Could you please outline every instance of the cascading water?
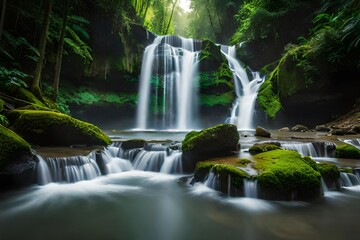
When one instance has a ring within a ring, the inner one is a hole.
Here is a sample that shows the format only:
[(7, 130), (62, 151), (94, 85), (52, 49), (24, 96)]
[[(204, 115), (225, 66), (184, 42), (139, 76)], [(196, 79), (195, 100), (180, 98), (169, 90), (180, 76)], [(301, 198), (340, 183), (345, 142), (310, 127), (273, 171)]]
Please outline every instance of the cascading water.
[(238, 129), (254, 129), (254, 108), (258, 90), (264, 79), (259, 76), (261, 75), (257, 72), (253, 72), (252, 80), (249, 80), (248, 76), (245, 69), (244, 69), (236, 58), (236, 46), (226, 46), (222, 45), (221, 50), (227, 59), (231, 70), (233, 74), (235, 90), (237, 97), (233, 105), (231, 115), (229, 122), (230, 123), (237, 125)]
[(53, 182), (74, 182), (93, 179), (101, 175), (118, 173), (135, 170), (159, 172), (167, 173), (178, 174), (183, 172), (182, 161), (182, 153), (178, 150), (172, 150), (166, 146), (159, 144), (151, 144), (146, 147), (146, 149), (142, 148), (127, 149), (125, 150), (121, 148), (121, 143), (115, 143), (99, 152), (93, 152), (86, 156), (81, 156), (62, 158), (42, 158), (41, 156), (37, 156), (38, 160), (37, 171), (38, 183), (44, 185)]
[(197, 41), (195, 40), (172, 36), (159, 36), (155, 38), (154, 42), (145, 49), (142, 64), (140, 80), (139, 102), (137, 112), (137, 129), (175, 129), (182, 130), (193, 129), (197, 127), (195, 121), (198, 109), (197, 91), (198, 63), (198, 51), (196, 51)]
[(281, 142), (281, 147), (287, 150), (293, 150), (298, 152), (299, 153), (303, 156), (320, 157), (331, 157), (334, 153), (336, 146), (334, 143), (330, 142)]
[(250, 198), (257, 198), (258, 196), (258, 185), (257, 181), (252, 181), (244, 179), (243, 181), (244, 189), (244, 196)]

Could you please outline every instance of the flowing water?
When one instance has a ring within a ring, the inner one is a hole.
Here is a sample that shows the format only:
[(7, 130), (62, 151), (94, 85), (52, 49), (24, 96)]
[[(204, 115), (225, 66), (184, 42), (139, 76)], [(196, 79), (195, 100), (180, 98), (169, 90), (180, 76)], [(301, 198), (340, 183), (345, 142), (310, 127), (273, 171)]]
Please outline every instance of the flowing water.
[[(39, 158), (38, 169), (39, 182), (46, 185), (38, 185), (8, 193), (2, 193), (0, 200), (0, 240), (21, 239), (60, 239), (125, 239), (146, 240), (150, 239), (165, 240), (177, 240), (187, 239), (191, 240), (274, 239), (296, 239), (324, 240), (353, 239), (360, 234), (358, 223), (360, 204), (359, 168), (354, 168), (354, 174), (341, 173), (341, 184), (343, 188), (341, 192), (328, 191), (323, 181), (324, 197), (310, 202), (296, 202), (268, 201), (257, 199), (258, 187), (256, 181), (244, 181), (245, 197), (230, 197), (218, 192), (219, 180), (215, 173), (210, 172), (205, 182), (191, 185), (188, 181), (183, 181), (182, 168), (180, 150), (170, 150), (167, 144), (152, 144), (139, 149), (122, 149), (120, 142), (115, 142), (106, 149), (83, 157), (57, 158)], [(347, 165), (349, 160), (331, 159), (338, 164)], [(105, 169), (108, 174), (104, 176), (98, 176)], [(231, 192), (230, 184), (227, 193)], [(329, 160), (331, 158), (316, 158)], [(60, 181), (46, 184), (50, 181)]]
[(193, 129), (198, 127), (196, 123), (198, 108), (198, 85), (197, 81), (198, 75), (198, 58), (199, 52), (196, 47), (199, 43), (196, 40), (173, 36), (159, 36), (154, 39), (154, 42), (145, 49), (143, 57), (140, 80), (139, 101), (137, 112), (137, 128), (142, 130), (147, 129)]
[(252, 80), (249, 79), (245, 69), (236, 58), (236, 47), (234, 46), (231, 47), (222, 45), (221, 48), (223, 53), (227, 59), (234, 78), (235, 90), (237, 97), (233, 105), (229, 122), (230, 123), (237, 125), (238, 129), (254, 129), (254, 111), (257, 94), (259, 87), (263, 83), (264, 79), (259, 76), (261, 75), (257, 72), (252, 72)]
[(249, 198), (235, 198), (225, 197), (201, 184), (197, 184), (192, 187), (178, 183), (178, 176), (164, 174), (152, 172), (134, 171), (129, 171), (70, 184), (51, 183), (44, 186), (36, 186), (3, 196), (0, 201), (0, 231), (2, 240), (15, 239), (59, 240), (68, 239), (127, 239), (146, 240), (150, 239), (165, 240), (177, 240), (187, 239), (191, 240), (264, 239), (307, 239), (320, 240), (351, 239), (360, 234), (358, 223), (360, 208), (360, 187), (348, 188), (342, 192), (330, 192), (321, 200), (308, 203), (302, 202), (275, 202)]

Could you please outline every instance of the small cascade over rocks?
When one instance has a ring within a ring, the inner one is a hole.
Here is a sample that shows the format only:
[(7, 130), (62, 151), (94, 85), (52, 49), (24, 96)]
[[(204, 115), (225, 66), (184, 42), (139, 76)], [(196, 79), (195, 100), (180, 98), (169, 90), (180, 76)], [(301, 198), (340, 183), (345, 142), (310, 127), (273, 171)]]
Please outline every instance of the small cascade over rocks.
[(358, 185), (360, 185), (360, 181), (359, 177), (355, 174), (343, 172), (340, 173), (341, 186), (344, 187), (350, 187)]
[(348, 139), (344, 140), (345, 143), (355, 146), (355, 147), (360, 149), (360, 139), (358, 138), (354, 138), (356, 139)]
[(244, 188), (244, 196), (250, 198), (258, 198), (258, 185), (257, 181), (253, 181), (245, 179), (243, 180)]
[(237, 125), (238, 129), (255, 129), (254, 112), (254, 108), (258, 90), (260, 86), (264, 81), (264, 78), (261, 78), (259, 72), (252, 72), (252, 80), (249, 79), (245, 69), (241, 66), (240, 62), (236, 58), (236, 46), (226, 46), (222, 45), (221, 50), (227, 59), (231, 70), (233, 72), (233, 76), (235, 87), (235, 92), (237, 97), (233, 104), (230, 118), (228, 120), (229, 123)]
[(334, 154), (336, 146), (334, 143), (330, 142), (281, 142), (281, 146), (283, 149), (290, 150), (294, 150), (301, 154), (302, 156), (321, 157), (332, 157)]
[(160, 144), (149, 144), (145, 147), (141, 148), (125, 149), (121, 147), (122, 142), (116, 142), (100, 151), (93, 152), (86, 156), (67, 157), (59, 158), (44, 158), (37, 156), (38, 159), (37, 170), (38, 183), (42, 185), (52, 182), (66, 182), (71, 183), (84, 180), (90, 180), (102, 175), (111, 174), (135, 170), (159, 172), (177, 174), (183, 173), (182, 152), (179, 150), (171, 150), (168, 146)]
[(40, 184), (46, 184), (50, 182), (75, 182), (85, 180), (89, 180), (101, 175), (101, 172), (96, 162), (95, 153), (91, 153), (87, 156), (79, 156), (63, 158), (45, 158), (45, 159), (39, 156), (38, 155), (39, 163), (37, 166), (38, 179)]

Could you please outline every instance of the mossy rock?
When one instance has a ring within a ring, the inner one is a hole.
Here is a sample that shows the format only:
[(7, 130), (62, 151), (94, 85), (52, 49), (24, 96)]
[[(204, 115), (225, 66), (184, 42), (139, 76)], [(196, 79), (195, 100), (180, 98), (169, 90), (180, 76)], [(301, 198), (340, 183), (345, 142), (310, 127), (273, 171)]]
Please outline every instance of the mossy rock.
[(28, 143), (22, 138), (14, 132), (0, 125), (0, 169), (1, 169), (7, 164), (10, 162), (15, 161), (21, 161), (21, 159), (25, 156), (32, 156), (30, 144)]
[(143, 148), (147, 146), (147, 142), (145, 140), (141, 139), (132, 139), (130, 140), (125, 141), (121, 144), (121, 148), (124, 150), (138, 148)]
[(252, 154), (256, 154), (269, 151), (281, 149), (280, 144), (278, 143), (274, 143), (270, 142), (268, 143), (257, 143), (250, 147), (249, 152)]
[(306, 162), (309, 166), (313, 168), (314, 170), (319, 171), (317, 163), (310, 157), (308, 156), (306, 156), (302, 158), (304, 162)]
[(12, 119), (14, 123), (12, 127), (17, 133), (29, 142), (36, 145), (45, 146), (59, 146), (82, 145), (107, 145), (111, 143), (111, 140), (97, 127), (92, 124), (78, 120), (67, 115), (59, 113), (46, 111), (20, 110), (9, 111), (8, 116)]
[(230, 152), (238, 150), (239, 135), (236, 126), (231, 124), (220, 124), (213, 127), (208, 128), (198, 132), (194, 131), (188, 133), (182, 143), (183, 156), (184, 162), (184, 170), (192, 172), (196, 164), (199, 160), (203, 160), (208, 159), (213, 157), (226, 156), (232, 153)]
[(259, 172), (257, 179), (260, 186), (260, 198), (271, 199), (298, 200), (302, 200), (316, 198), (321, 196), (320, 185), (320, 181), (321, 177), (320, 173), (313, 169), (297, 152), (289, 150), (276, 150), (257, 154), (255, 157), (256, 162), (254, 166)]
[(200, 70), (203, 71), (211, 71), (220, 67), (222, 63), (226, 62), (226, 58), (222, 55), (221, 51), (221, 47), (212, 42), (211, 40), (206, 39), (202, 41), (202, 46), (199, 57), (200, 66)]
[(271, 118), (275, 118), (277, 113), (282, 109), (282, 107), (279, 96), (275, 94), (270, 79), (268, 79), (260, 86), (257, 97), (257, 101), (259, 105), (267, 115)]
[(337, 146), (335, 152), (335, 157), (340, 158), (341, 158), (360, 159), (360, 149), (357, 148), (353, 146), (348, 144), (344, 144), (344, 145)]
[(338, 167), (334, 164), (328, 163), (318, 163), (317, 166), (319, 171), (321, 175), (324, 179), (324, 180), (329, 181), (335, 181), (339, 179), (340, 175), (340, 171)]
[[(198, 162), (195, 169), (194, 173), (194, 177), (195, 181), (199, 182), (200, 181), (204, 181), (211, 171), (217, 176), (218, 180), (217, 190), (224, 193), (229, 195), (236, 196), (243, 195), (243, 179), (249, 179), (249, 175), (240, 169), (230, 165), (224, 164), (217, 164), (219, 163), (208, 161), (210, 162)], [(230, 179), (230, 184), (229, 182)]]

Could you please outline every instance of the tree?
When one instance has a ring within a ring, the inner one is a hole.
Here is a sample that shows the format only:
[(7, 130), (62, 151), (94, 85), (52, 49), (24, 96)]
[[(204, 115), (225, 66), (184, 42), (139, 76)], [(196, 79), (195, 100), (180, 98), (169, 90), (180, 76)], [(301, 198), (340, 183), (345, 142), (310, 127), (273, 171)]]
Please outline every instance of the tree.
[(1, 14), (0, 25), (0, 41), (1, 43), (3, 29), (5, 16), (6, 4), (6, 0), (3, 0), (2, 10)]
[(60, 76), (61, 70), (62, 60), (63, 52), (64, 42), (66, 27), (67, 20), (69, 7), (69, 1), (71, 0), (67, 0), (65, 4), (65, 9), (64, 9), (62, 25), (60, 36), (56, 60), (55, 69), (55, 75), (53, 89), (54, 87), (53, 97), (53, 101), (56, 102), (58, 93)]
[(178, 0), (175, 0), (175, 2), (173, 4), (170, 17), (168, 23), (167, 27), (165, 31), (165, 35), (168, 34), (169, 28), (172, 21), (173, 16), (175, 7), (177, 4)]
[(45, 9), (43, 17), (42, 28), (40, 43), (39, 48), (39, 52), (40, 56), (38, 61), (36, 67), (32, 84), (31, 85), (31, 90), (38, 98), (42, 100), (43, 99), (40, 88), (40, 81), (43, 65), (43, 64), (45, 57), (45, 53), (47, 38), (50, 22), (50, 17), (52, 4), (52, 0), (46, 0), (45, 3)]

